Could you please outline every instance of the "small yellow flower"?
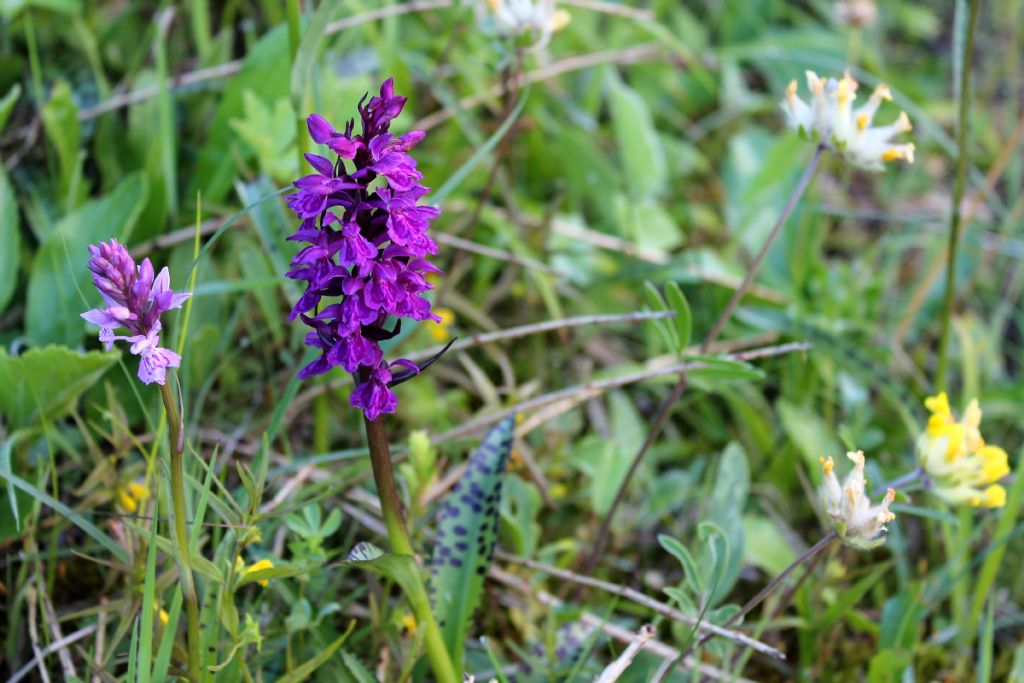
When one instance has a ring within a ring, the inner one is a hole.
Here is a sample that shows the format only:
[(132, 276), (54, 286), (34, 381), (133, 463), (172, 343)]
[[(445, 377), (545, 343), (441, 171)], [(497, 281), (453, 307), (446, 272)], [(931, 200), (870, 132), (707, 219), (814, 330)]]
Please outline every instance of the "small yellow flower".
[(158, 618), (161, 624), (165, 626), (169, 623), (169, 614), (160, 606), (158, 601), (154, 599), (153, 605), (154, 611), (158, 612)]
[(132, 481), (123, 487), (119, 487), (118, 492), (117, 499), (120, 506), (124, 511), (130, 514), (134, 514), (139, 508), (142, 503), (149, 498), (150, 492), (144, 485), (135, 481)]
[(996, 482), (1010, 473), (1007, 452), (1000, 447), (986, 444), (980, 430), (982, 411), (976, 398), (969, 403), (960, 421), (956, 421), (945, 391), (924, 401), (930, 416), (926, 427), (916, 441), (917, 457), (934, 493), (954, 506), (964, 504), (980, 507), (1001, 507), (1005, 505), (1007, 491)]
[(864, 475), (865, 457), (862, 451), (848, 452), (847, 456), (855, 465), (841, 485), (834, 471), (835, 464), (831, 456), (819, 459), (824, 474), (819, 489), (819, 498), (823, 508), (843, 542), (852, 547), (863, 549), (871, 549), (884, 543), (885, 524), (896, 518), (889, 508), (895, 497), (895, 491), (890, 488), (880, 505), (872, 505), (865, 490), (867, 482)]
[[(235, 570), (240, 579), (245, 577), (251, 574), (262, 570), (271, 568), (274, 566), (271, 560), (267, 559), (260, 560), (249, 566), (245, 565), (244, 561), (240, 556), (235, 559)], [(265, 587), (269, 585), (269, 579), (262, 579), (257, 582), (260, 586)]]
[(428, 334), (436, 343), (446, 343), (451, 337), (451, 327), (455, 320), (455, 313), (449, 308), (444, 307), (434, 308), (432, 312), (441, 318), (441, 321), (427, 327)]
[(410, 636), (415, 634), (417, 626), (416, 620), (413, 614), (409, 613), (406, 613), (401, 620), (402, 629)]

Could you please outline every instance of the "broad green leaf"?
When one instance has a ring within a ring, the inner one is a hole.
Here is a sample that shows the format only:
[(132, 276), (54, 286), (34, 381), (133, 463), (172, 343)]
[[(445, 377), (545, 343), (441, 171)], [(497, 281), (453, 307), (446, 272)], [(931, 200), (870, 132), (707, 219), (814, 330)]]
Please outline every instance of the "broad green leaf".
[(311, 568), (307, 566), (285, 565), (281, 565), (255, 571), (247, 572), (240, 578), (237, 584), (240, 587), (244, 585), (261, 581), (287, 578), (309, 572)]
[(100, 295), (95, 292), (88, 274), (88, 245), (113, 238), (128, 242), (145, 199), (147, 186), (143, 176), (136, 174), (127, 177), (109, 194), (86, 203), (58, 223), (34, 257), (28, 284), (26, 322), (26, 334), (35, 345), (58, 343), (74, 346), (80, 343), (87, 324), (79, 317), (82, 312), (100, 303)]
[(831, 455), (838, 456), (842, 450), (834, 434), (814, 412), (785, 401), (779, 401), (776, 406), (783, 427), (790, 439), (801, 453), (812, 470), (818, 470), (818, 458)]
[(675, 282), (669, 282), (665, 289), (668, 306), (676, 313), (673, 321), (677, 337), (677, 351), (682, 352), (689, 346), (692, 334), (692, 315), (690, 307), (686, 298), (679, 287)]
[[(0, 250), (0, 312), (4, 311), (17, 286), (20, 254), (20, 231), (17, 205), (14, 194), (4, 167), (0, 163), (0, 245), (4, 245)], [(0, 110), (0, 119), (4, 115)], [(0, 121), (0, 130), (2, 130), (2, 121)]]
[(619, 78), (611, 76), (608, 83), (608, 99), (614, 132), (622, 164), (622, 172), (626, 179), (630, 196), (637, 200), (659, 196), (665, 189), (668, 175), (664, 149), (659, 140), (651, 114), (645, 101), (638, 93), (623, 83)]
[(431, 560), (431, 592), (436, 617), (442, 632), (442, 637), (456, 667), (460, 668), (473, 614), (479, 605), (485, 576), (491, 563), (498, 525), (504, 477), (513, 442), (514, 416), (509, 416), (492, 428), (469, 459), (467, 470), (441, 505), (436, 543)]
[(0, 410), (8, 429), (34, 428), (40, 422), (49, 422), (62, 418), (70, 411), (81, 394), (92, 386), (99, 378), (119, 357), (119, 352), (76, 352), (64, 347), (50, 346), (43, 348), (33, 348), (19, 356), (11, 357), (0, 347)]
[(760, 568), (770, 575), (777, 575), (796, 559), (796, 554), (787, 542), (775, 524), (768, 518), (752, 515), (748, 515), (743, 518), (744, 541), (743, 556), (744, 562)]

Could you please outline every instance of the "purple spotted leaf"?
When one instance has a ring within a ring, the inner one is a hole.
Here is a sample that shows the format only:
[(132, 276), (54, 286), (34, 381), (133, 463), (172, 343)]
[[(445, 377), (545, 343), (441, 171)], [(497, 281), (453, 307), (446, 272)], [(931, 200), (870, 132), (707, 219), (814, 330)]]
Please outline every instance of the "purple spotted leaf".
[(471, 456), (465, 473), (442, 502), (438, 518), (438, 534), (431, 561), (431, 579), (429, 592), (445, 645), (457, 666), (461, 663), (472, 617), (481, 600), (484, 580), (492, 561), (498, 525), (503, 481), (512, 447), (515, 418), (512, 414), (492, 428)]

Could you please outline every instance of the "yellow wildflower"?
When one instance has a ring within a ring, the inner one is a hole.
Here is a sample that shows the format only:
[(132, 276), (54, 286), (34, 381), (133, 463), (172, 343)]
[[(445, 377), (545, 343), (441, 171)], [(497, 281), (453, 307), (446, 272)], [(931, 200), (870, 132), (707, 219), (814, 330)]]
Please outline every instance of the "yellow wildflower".
[(995, 483), (1010, 473), (1007, 452), (1000, 447), (986, 444), (980, 430), (982, 411), (976, 398), (969, 403), (961, 419), (957, 421), (944, 391), (924, 401), (930, 416), (926, 427), (916, 441), (917, 457), (934, 493), (953, 505), (966, 504), (979, 507), (1001, 507), (1005, 505), (1006, 493), (1005, 488)]
[(409, 613), (406, 613), (401, 620), (402, 627), (406, 634), (410, 635), (410, 636), (415, 634), (417, 626), (417, 622), (413, 614)]
[[(272, 561), (268, 559), (262, 559), (249, 566), (245, 565), (244, 561), (239, 555), (235, 562), (235, 570), (240, 579), (259, 571), (271, 568), (274, 566)], [(269, 579), (262, 579), (257, 582), (260, 586), (265, 587), (269, 585)]]
[(120, 506), (124, 511), (130, 514), (134, 514), (139, 508), (142, 503), (149, 498), (150, 492), (144, 485), (135, 481), (131, 481), (125, 486), (119, 487), (118, 492), (117, 499)]
[(441, 321), (433, 325), (428, 325), (427, 330), (430, 337), (437, 343), (446, 343), (451, 337), (451, 327), (455, 320), (455, 313), (449, 308), (444, 307), (434, 308), (432, 312), (441, 318)]

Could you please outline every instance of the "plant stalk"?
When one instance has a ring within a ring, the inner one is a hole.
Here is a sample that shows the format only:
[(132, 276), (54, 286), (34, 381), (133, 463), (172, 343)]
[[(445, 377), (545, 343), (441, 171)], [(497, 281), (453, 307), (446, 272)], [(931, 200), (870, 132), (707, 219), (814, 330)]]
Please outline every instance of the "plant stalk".
[[(809, 185), (826, 148), (824, 144), (819, 144), (798, 183), (791, 194), (781, 214), (737, 289), (702, 343), (700, 349), (701, 354), (705, 354), (711, 344), (715, 342), (750, 287), (773, 244)], [(652, 426), (636, 454), (599, 529), (590, 553), (582, 563), (578, 573), (591, 574), (606, 546), (613, 518), (635, 473), (639, 468), (644, 456), (657, 438), (666, 423), (673, 406), (685, 390), (688, 380), (684, 370), (666, 398), (659, 406)]]
[(160, 388), (167, 420), (170, 452), (171, 495), (176, 552), (175, 556), (187, 613), (187, 636), (188, 670), (190, 680), (198, 681), (202, 673), (202, 664), (200, 642), (201, 637), (198, 599), (192, 567), (189, 535), (187, 525), (184, 480), (184, 444), (181, 415), (168, 382), (164, 383)]
[(981, 0), (970, 0), (959, 84), (957, 126), (957, 163), (953, 189), (949, 237), (946, 256), (947, 260), (944, 298), (941, 319), (941, 328), (936, 363), (935, 386), (938, 391), (946, 390), (948, 381), (948, 349), (952, 312), (955, 296), (957, 262), (962, 224), (961, 206), (966, 184), (967, 169), (969, 156), (968, 143), (970, 124), (970, 77), (973, 46)]
[[(373, 474), (381, 507), (383, 519), (388, 534), (392, 553), (415, 556), (409, 535), (406, 529), (401, 503), (393, 473), (389, 443), (383, 416), (371, 421), (363, 416), (368, 443)], [(441, 637), (440, 631), (427, 600), (415, 600), (406, 595), (420, 628), (424, 629), (424, 643), (427, 656), (435, 676), (440, 683), (456, 683), (460, 680), (452, 661)], [(427, 595), (418, 570), (414, 576), (422, 589), (417, 594)]]

